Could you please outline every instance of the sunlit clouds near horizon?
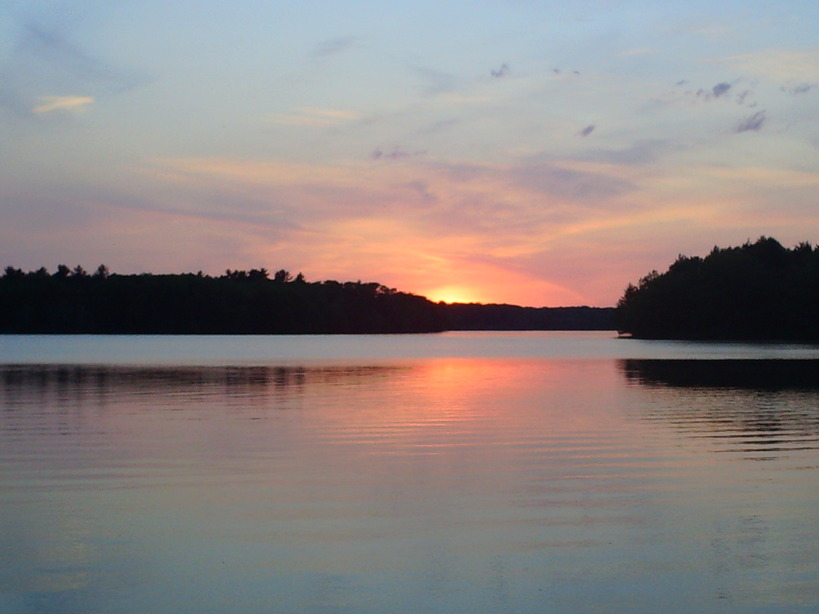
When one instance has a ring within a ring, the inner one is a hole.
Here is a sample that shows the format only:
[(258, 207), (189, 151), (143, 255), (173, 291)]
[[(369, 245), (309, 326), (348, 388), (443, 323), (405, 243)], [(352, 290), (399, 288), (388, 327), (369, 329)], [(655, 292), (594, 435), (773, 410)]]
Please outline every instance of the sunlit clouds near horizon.
[(787, 245), (819, 241), (819, 8), (815, 2), (557, 2), (502, 1), (429, 3), (133, 2), (12, 2), (0, 5), (0, 216), (0, 265), (31, 269), (63, 263), (126, 273), (268, 268), (303, 272), (307, 279), (371, 280), (436, 299), (541, 305), (613, 305), (629, 282), (671, 263), (679, 254), (704, 255), (715, 245), (735, 245), (767, 234)]

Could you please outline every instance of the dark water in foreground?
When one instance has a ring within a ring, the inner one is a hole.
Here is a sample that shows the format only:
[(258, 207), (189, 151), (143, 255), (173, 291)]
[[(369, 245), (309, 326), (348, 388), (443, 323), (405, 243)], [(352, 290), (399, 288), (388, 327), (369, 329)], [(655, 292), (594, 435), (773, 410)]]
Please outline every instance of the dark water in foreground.
[(0, 612), (346, 612), (816, 612), (819, 605), (819, 352), (815, 347), (640, 343), (600, 334), (535, 333), (396, 337), (252, 339), (232, 338), (0, 338), (0, 457)]

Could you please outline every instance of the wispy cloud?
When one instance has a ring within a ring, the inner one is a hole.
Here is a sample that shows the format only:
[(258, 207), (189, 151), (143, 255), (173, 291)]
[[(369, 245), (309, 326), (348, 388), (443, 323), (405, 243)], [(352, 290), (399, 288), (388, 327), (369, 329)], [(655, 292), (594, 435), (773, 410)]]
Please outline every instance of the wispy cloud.
[(328, 228), (342, 219), (360, 226), (363, 220), (388, 220), (420, 236), (449, 238), (466, 237), (471, 241), (483, 242), (484, 250), (520, 242), (536, 245), (540, 230), (557, 224), (574, 223), (638, 188), (620, 176), (619, 170), (526, 161), (510, 166), (482, 164), (471, 165), (421, 161), (422, 152), (398, 149), (373, 153), (373, 157), (380, 160), (405, 159), (407, 163), (383, 165), (362, 163), (333, 167), (276, 162), (260, 163), (223, 159), (157, 160), (157, 169), (168, 182), (194, 194), (209, 194), (216, 185), (221, 193), (235, 193), (232, 206), (254, 194), (254, 201), (283, 203), (275, 215), (318, 229)]
[(716, 84), (711, 88), (707, 90), (703, 89), (699, 89), (696, 93), (696, 97), (702, 100), (709, 101), (727, 97), (727, 95), (732, 88), (732, 84), (725, 82), (721, 82)]
[[(0, 67), (0, 107), (17, 118), (24, 119), (57, 111), (66, 112), (84, 110), (91, 103), (103, 97), (118, 94), (149, 82), (147, 76), (138, 71), (110, 63), (73, 40), (71, 21), (51, 19), (46, 14), (37, 19), (31, 18), (10, 24), (10, 31), (14, 33)], [(85, 95), (62, 95), (44, 96), (43, 92), (56, 91), (82, 91)]]
[(462, 121), (459, 119), (448, 118), (446, 119), (442, 119), (420, 127), (415, 132), (415, 134), (423, 136), (431, 135), (435, 135), (449, 131), (458, 125)]
[(490, 71), (490, 75), (494, 78), (500, 78), (505, 76), (509, 74), (510, 68), (507, 63), (503, 63), (498, 70), (494, 70), (494, 69)]
[[(715, 101), (732, 102), (738, 105), (753, 108), (758, 104), (755, 98), (755, 88), (757, 84), (753, 82), (748, 83), (743, 89), (737, 89), (736, 85), (743, 83), (743, 79), (737, 79), (732, 82), (722, 81), (708, 88), (702, 88), (697, 89), (689, 88), (683, 90), (675, 89), (660, 100), (665, 103), (682, 102), (711, 102)], [(675, 83), (676, 88), (681, 88), (689, 84), (689, 80), (680, 80)]]
[(765, 110), (757, 112), (750, 116), (743, 119), (737, 126), (735, 132), (740, 133), (750, 131), (759, 131), (762, 127), (766, 120)]
[(819, 50), (802, 51), (785, 49), (770, 49), (752, 53), (730, 56), (722, 58), (713, 58), (707, 61), (713, 63), (728, 64), (747, 73), (756, 75), (777, 82), (788, 80), (799, 82), (815, 82), (819, 76)]
[[(750, 97), (751, 97), (753, 93), (751, 89), (746, 89), (738, 94), (735, 99), (738, 105), (745, 105), (746, 101), (750, 101)], [(757, 104), (754, 102), (750, 102), (749, 106), (754, 106)]]
[(732, 87), (730, 83), (721, 82), (712, 87), (712, 95), (715, 99), (727, 93)]
[(595, 129), (595, 125), (592, 124), (585, 127), (581, 130), (577, 132), (577, 136), (584, 137), (584, 138), (589, 136)]
[(381, 159), (394, 160), (418, 157), (428, 154), (426, 150), (419, 150), (409, 151), (405, 150), (400, 147), (396, 147), (391, 150), (385, 151), (379, 148), (375, 149), (371, 154), (371, 158), (377, 160)]
[(134, 71), (115, 66), (89, 53), (73, 42), (57, 28), (48, 28), (38, 23), (26, 23), (23, 29), (23, 35), (17, 47), (17, 52), (23, 56), (27, 55), (42, 60), (81, 81), (103, 87), (108, 91), (115, 92), (126, 90), (146, 82), (146, 77)]
[[(819, 188), (819, 175), (810, 171), (798, 169), (771, 168), (760, 166), (750, 166), (746, 167), (740, 166), (732, 168), (723, 166), (698, 169), (698, 173), (710, 176), (751, 187), (756, 191), (763, 187), (767, 188), (784, 185), (814, 190)], [(772, 209), (778, 213), (778, 209)]]
[(644, 139), (636, 142), (631, 145), (621, 149), (598, 149), (587, 152), (583, 158), (592, 161), (623, 166), (642, 166), (657, 163), (666, 155), (682, 148), (681, 144), (677, 141), (657, 139)]
[(569, 74), (576, 76), (579, 76), (580, 74), (579, 70), (564, 70), (558, 67), (556, 67), (551, 70), (554, 75)]
[(654, 53), (654, 49), (647, 48), (634, 48), (623, 51), (619, 53), (619, 57), (632, 57), (646, 55)]
[(303, 127), (313, 127), (315, 128), (337, 126), (361, 119), (361, 115), (353, 111), (337, 109), (327, 109), (301, 108), (290, 114), (286, 114), (269, 116), (268, 120), (273, 122), (279, 124)]
[(598, 205), (603, 202), (626, 194), (635, 190), (637, 186), (624, 179), (599, 172), (573, 168), (566, 165), (546, 164), (521, 165), (508, 171), (509, 179), (516, 185), (543, 196), (548, 196), (578, 205), (582, 203)]
[(422, 79), (425, 84), (424, 89), (427, 94), (436, 95), (455, 91), (458, 83), (458, 79), (454, 74), (434, 69), (423, 67), (416, 67), (412, 70)]
[(46, 114), (54, 112), (80, 112), (86, 110), (88, 106), (94, 102), (93, 97), (81, 96), (44, 96), (39, 98), (39, 104), (32, 108), (32, 112), (39, 114)]
[(333, 38), (323, 41), (316, 46), (313, 53), (314, 57), (326, 57), (340, 54), (352, 48), (357, 42), (358, 38), (354, 36), (342, 36)]
[(783, 86), (779, 89), (784, 92), (794, 96), (804, 94), (806, 94), (816, 87), (816, 84), (804, 83), (793, 85)]

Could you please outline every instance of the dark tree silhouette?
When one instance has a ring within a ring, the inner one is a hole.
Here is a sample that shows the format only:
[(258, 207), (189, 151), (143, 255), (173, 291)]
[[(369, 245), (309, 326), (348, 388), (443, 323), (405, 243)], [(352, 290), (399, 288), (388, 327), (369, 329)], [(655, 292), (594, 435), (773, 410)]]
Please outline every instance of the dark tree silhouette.
[(71, 270), (61, 264), (51, 276), (44, 267), (30, 274), (8, 266), (0, 280), (0, 333), (243, 334), (407, 333), (463, 330), (612, 329), (612, 309), (580, 307), (538, 309), (508, 305), (470, 305), (433, 303), (424, 297), (399, 291), (376, 282), (308, 282), (300, 272), (295, 278), (282, 268), (270, 278), (267, 269), (229, 270), (216, 279), (202, 273), (169, 275), (118, 275), (101, 264), (90, 277), (81, 265)]
[(20, 279), (25, 277), (24, 273), (21, 269), (17, 269), (11, 266), (7, 266), (4, 270), (4, 279)]
[(94, 277), (98, 279), (104, 279), (108, 278), (109, 274), (109, 270), (107, 266), (101, 263), (94, 273)]
[(273, 279), (274, 282), (279, 283), (287, 283), (293, 280), (289, 272), (283, 269), (282, 269), (275, 272)]
[(616, 320), (619, 331), (643, 338), (738, 340), (819, 340), (819, 250), (806, 243), (801, 243), (792, 249), (785, 248), (775, 239), (763, 236), (754, 243), (748, 242), (739, 247), (715, 248), (704, 258), (680, 256), (663, 275), (653, 271), (641, 279), (637, 285), (629, 284), (618, 302)]
[(217, 279), (203, 274), (161, 275), (112, 275), (104, 264), (90, 277), (80, 265), (70, 272), (62, 265), (53, 276), (43, 269), (28, 274), (9, 266), (0, 280), (0, 333), (119, 333), (208, 334), (393, 333), (441, 331), (444, 327), (444, 317), (437, 305), (422, 297), (389, 289), (377, 283), (307, 282), (301, 274), (295, 279), (282, 268), (271, 280), (266, 268), (229, 271)]

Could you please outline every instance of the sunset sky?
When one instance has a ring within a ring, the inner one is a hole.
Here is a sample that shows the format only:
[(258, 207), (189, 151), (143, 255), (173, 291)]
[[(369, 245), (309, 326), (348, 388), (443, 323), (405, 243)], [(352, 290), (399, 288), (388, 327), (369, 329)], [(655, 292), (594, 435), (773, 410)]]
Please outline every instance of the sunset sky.
[(327, 279), (375, 281), (437, 300), (495, 302), (540, 306), (615, 304), (626, 285), (653, 269), (664, 270), (679, 254), (704, 255), (711, 249), (771, 235), (789, 247), (801, 241), (819, 243), (819, 1), (550, 1), (336, 2), (117, 0), (5, 0), (0, 9), (0, 266), (54, 270), (59, 263), (93, 269), (103, 262), (116, 273), (222, 272), (226, 269), (284, 268), (314, 281)]

